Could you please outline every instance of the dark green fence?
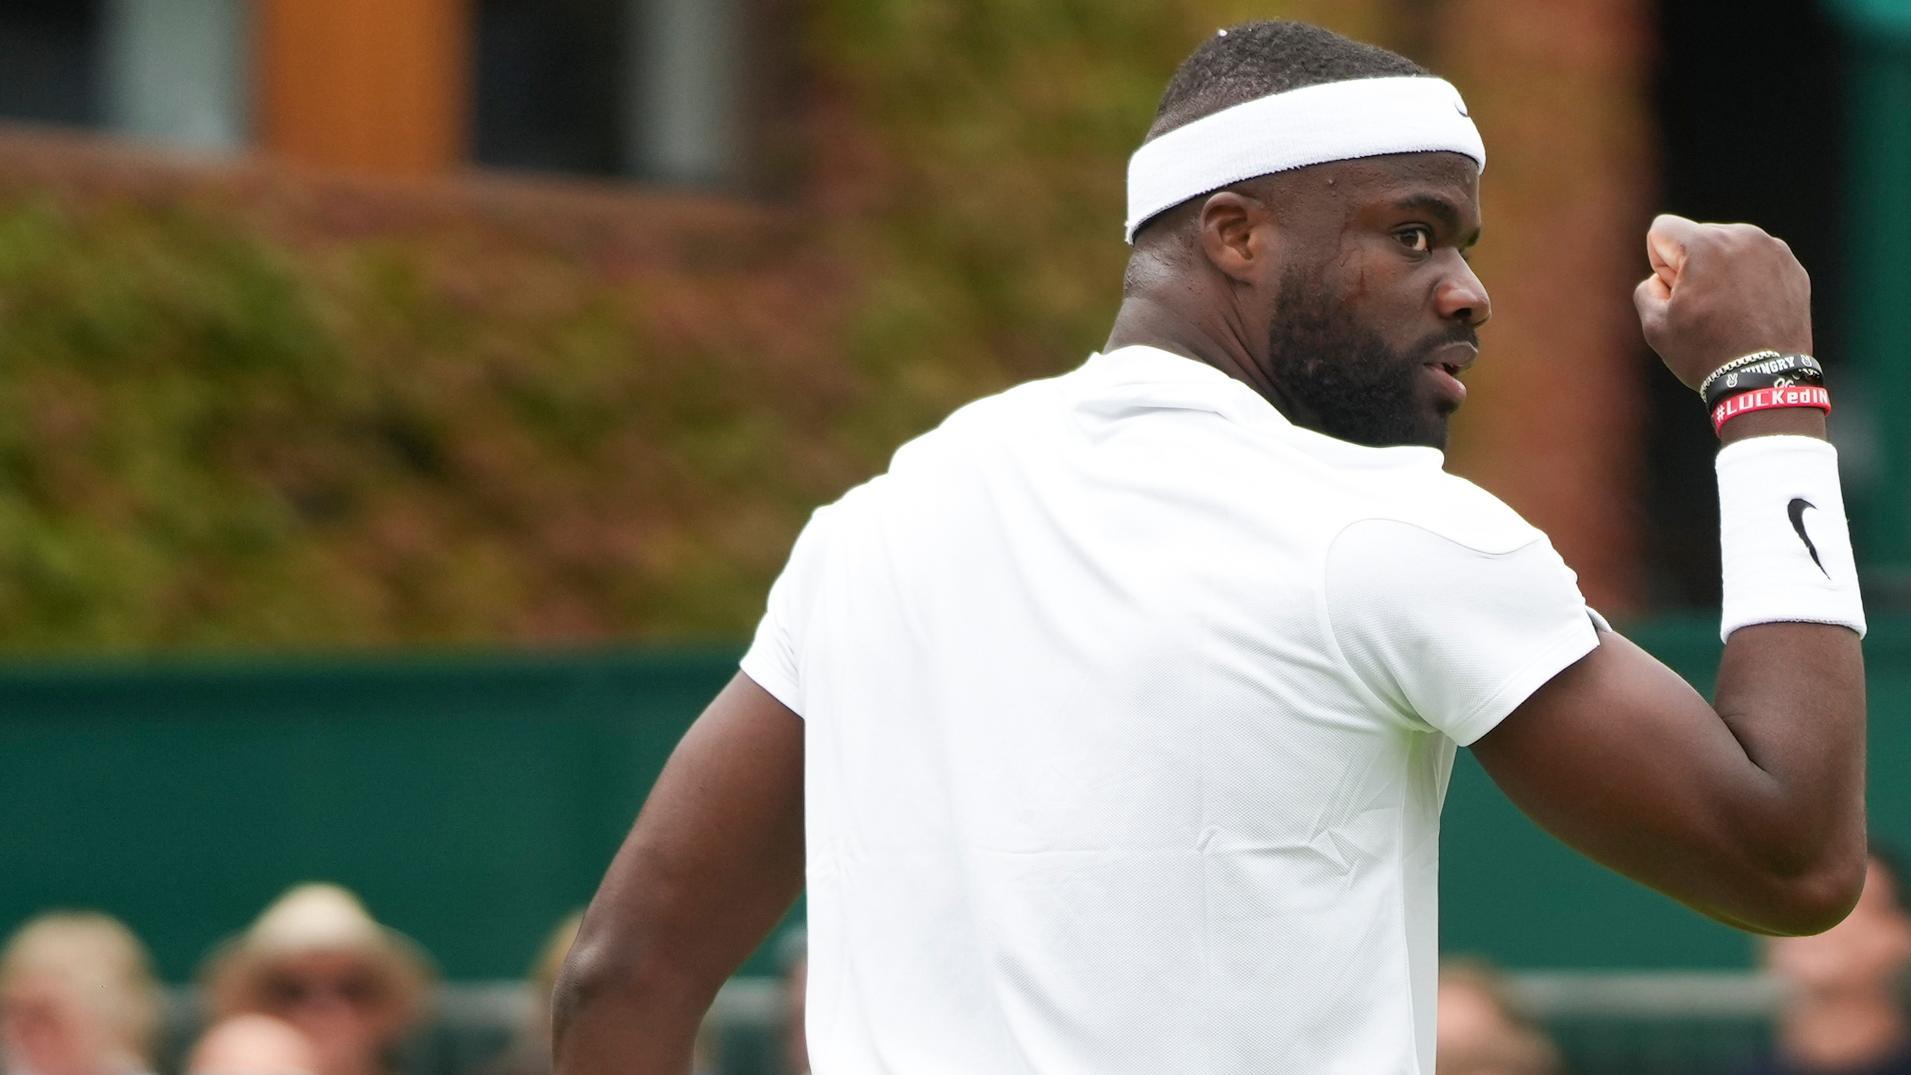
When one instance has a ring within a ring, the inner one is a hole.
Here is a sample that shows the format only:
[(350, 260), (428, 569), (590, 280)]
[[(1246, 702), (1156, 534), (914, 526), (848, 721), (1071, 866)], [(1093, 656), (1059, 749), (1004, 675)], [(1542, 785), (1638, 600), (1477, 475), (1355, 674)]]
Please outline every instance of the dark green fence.
[[(242, 926), (285, 886), (306, 879), (333, 879), (359, 890), (376, 913), (426, 945), (455, 980), (518, 976), (553, 922), (585, 901), (676, 737), (732, 670), (731, 653), (605, 653), (553, 656), (495, 655), (257, 663), (15, 667), (0, 671), (0, 788), (10, 821), (0, 828), (0, 929), (48, 906), (93, 906), (123, 917), (151, 943), (166, 978), (184, 981), (213, 942)], [(1748, 940), (1578, 859), (1521, 819), (1463, 755), (1445, 820), (1443, 914), (1445, 947), (1484, 954), (1516, 967), (1744, 967), (1751, 958)], [(1911, 788), (1890, 777), (1911, 770), (1911, 619), (1879, 622), (1869, 643), (1873, 831), (1911, 846)], [(1705, 687), (1719, 648), (1711, 620), (1640, 625), (1631, 634)]]
[(426, 945), (453, 979), (520, 976), (555, 921), (583, 904), (677, 736), (732, 669), (731, 654), (605, 654), (18, 668), (0, 671), (0, 786), (10, 821), (0, 828), (0, 927), (48, 906), (91, 906), (121, 916), (149, 941), (166, 978), (184, 980), (213, 942), (244, 925), (280, 890), (303, 879), (333, 879), (359, 890), (377, 914)]

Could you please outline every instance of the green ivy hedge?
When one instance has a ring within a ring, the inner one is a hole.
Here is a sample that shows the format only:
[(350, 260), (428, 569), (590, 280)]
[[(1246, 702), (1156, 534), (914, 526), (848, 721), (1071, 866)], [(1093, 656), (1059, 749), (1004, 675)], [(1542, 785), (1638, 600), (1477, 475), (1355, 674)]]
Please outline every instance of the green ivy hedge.
[[(0, 645), (18, 651), (357, 647), (740, 637), (754, 622), (766, 587), (809, 508), (879, 468), (888, 452), (962, 402), (1017, 380), (1067, 369), (1100, 343), (1119, 296), (1122, 169), (1172, 65), (1214, 25), (1271, 13), (1262, 4), (1173, 2), (826, 0), (804, 14), (802, 178), (764, 217), (777, 223), (617, 264), (579, 254), (585, 240), (528, 242), (465, 224), (289, 227), (239, 180), (157, 197), (19, 186), (0, 198)], [(1343, 28), (1377, 3), (1337, 6)]]

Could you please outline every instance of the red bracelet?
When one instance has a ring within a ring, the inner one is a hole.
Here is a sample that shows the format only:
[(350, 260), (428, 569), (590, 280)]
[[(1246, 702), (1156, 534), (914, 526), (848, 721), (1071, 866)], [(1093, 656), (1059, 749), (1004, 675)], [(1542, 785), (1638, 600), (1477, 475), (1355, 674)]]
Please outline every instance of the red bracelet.
[(1770, 409), (1804, 407), (1815, 408), (1829, 414), (1831, 406), (1827, 390), (1823, 386), (1802, 385), (1785, 387), (1763, 388), (1729, 397), (1713, 408), (1712, 417), (1716, 434), (1725, 423), (1735, 417), (1748, 413)]

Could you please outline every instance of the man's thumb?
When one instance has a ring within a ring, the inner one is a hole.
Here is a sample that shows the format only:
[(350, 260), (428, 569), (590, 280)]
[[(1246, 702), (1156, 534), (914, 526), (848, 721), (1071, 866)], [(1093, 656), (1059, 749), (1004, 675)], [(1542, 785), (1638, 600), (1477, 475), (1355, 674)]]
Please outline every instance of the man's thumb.
[(1688, 240), (1699, 227), (1694, 221), (1672, 214), (1660, 214), (1652, 223), (1647, 232), (1646, 241), (1649, 263), (1654, 272), (1669, 289), (1675, 285), (1684, 266)]
[(1671, 298), (1671, 290), (1661, 275), (1656, 273), (1641, 281), (1635, 288), (1633, 295), (1635, 307), (1642, 321), (1649, 318), (1662, 319), (1665, 315), (1665, 309)]

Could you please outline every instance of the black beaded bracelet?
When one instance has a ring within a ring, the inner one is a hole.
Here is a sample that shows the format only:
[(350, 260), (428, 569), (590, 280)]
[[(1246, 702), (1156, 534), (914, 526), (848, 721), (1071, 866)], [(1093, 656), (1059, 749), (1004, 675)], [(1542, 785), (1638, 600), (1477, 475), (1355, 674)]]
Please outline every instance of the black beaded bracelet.
[(1823, 366), (1812, 356), (1803, 353), (1777, 356), (1734, 368), (1723, 369), (1706, 380), (1702, 394), (1708, 411), (1727, 397), (1744, 392), (1768, 388), (1798, 386), (1820, 386), (1824, 384)]

